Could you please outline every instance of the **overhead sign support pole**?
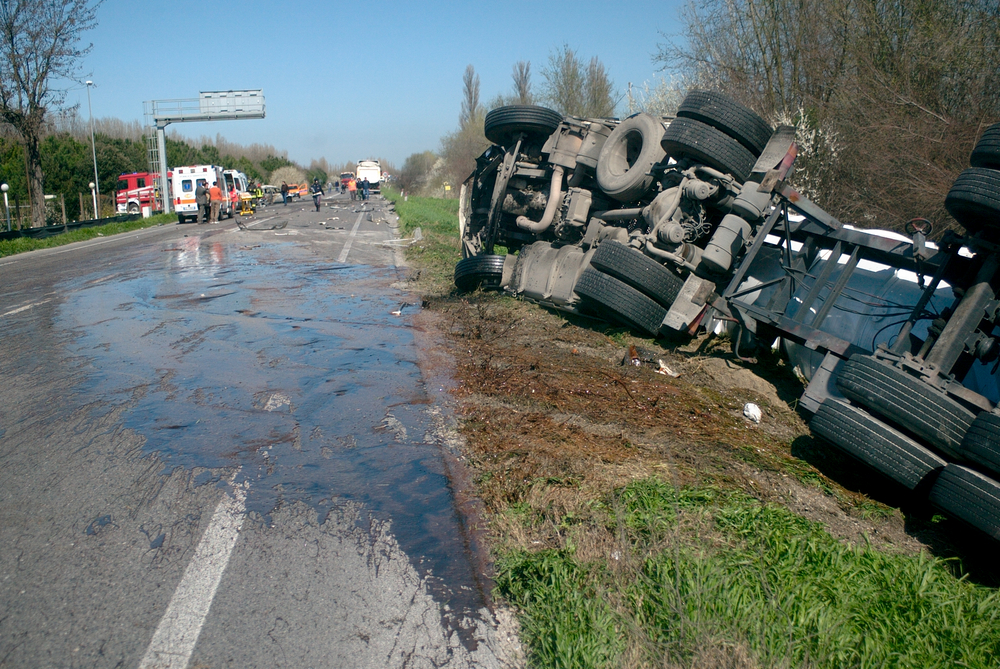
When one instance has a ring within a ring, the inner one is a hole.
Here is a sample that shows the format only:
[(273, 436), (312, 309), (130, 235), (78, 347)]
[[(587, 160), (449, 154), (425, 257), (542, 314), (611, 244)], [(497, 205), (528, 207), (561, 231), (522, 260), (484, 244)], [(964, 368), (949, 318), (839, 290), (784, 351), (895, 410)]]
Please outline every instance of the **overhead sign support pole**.
[(162, 209), (164, 213), (171, 212), (171, 207), (168, 180), (168, 165), (166, 160), (165, 127), (171, 123), (253, 119), (265, 118), (265, 103), (262, 89), (250, 90), (201, 92), (198, 99), (190, 99), (150, 101), (145, 103), (147, 125), (156, 129), (156, 148), (160, 178), (160, 190), (162, 201)]

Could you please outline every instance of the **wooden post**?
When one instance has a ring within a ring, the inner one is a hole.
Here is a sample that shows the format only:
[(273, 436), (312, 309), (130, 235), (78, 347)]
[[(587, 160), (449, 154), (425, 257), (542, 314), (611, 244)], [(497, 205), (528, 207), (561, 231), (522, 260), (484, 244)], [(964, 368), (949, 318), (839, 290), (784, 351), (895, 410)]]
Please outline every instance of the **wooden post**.
[(66, 227), (67, 223), (66, 209), (65, 205), (64, 194), (60, 194), (60, 201), (62, 217), (64, 228)]
[(79, 195), (80, 208), (79, 211), (80, 211), (79, 218), (80, 221), (85, 220), (84, 217), (85, 210), (84, 205), (84, 196), (81, 192)]

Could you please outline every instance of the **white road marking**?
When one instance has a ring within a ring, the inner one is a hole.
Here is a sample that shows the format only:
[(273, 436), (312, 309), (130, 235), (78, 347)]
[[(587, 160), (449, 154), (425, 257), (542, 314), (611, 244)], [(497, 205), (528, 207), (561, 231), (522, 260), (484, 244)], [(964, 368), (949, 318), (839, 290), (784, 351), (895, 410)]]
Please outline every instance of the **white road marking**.
[(338, 262), (342, 263), (346, 261), (354, 239), (364, 217), (366, 212), (359, 213), (359, 215), (354, 225), (347, 241), (337, 261)]
[(9, 311), (0, 315), (0, 318), (5, 317), (19, 313), (30, 309), (37, 306), (47, 303), (51, 301), (50, 299), (46, 299), (38, 302), (31, 303)]
[(237, 541), (238, 535), (245, 518), (246, 488), (237, 485), (233, 497), (225, 494), (218, 505), (205, 532), (194, 553), (140, 664), (138, 669), (183, 669), (187, 666), (222, 577)]

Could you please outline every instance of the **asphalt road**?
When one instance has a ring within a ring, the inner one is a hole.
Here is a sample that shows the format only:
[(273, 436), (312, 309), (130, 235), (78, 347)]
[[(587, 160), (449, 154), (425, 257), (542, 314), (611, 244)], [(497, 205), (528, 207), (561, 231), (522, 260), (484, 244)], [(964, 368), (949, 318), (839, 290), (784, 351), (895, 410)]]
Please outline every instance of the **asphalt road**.
[(266, 207), (253, 218), (210, 225), (169, 225), (0, 260), (0, 667), (494, 667), (518, 662), (517, 642), (488, 610), (481, 569), (454, 491), (456, 463), (434, 373), (428, 370), (413, 320), (421, 307), (406, 291), (393, 215), (380, 198), (363, 205), (337, 196), (316, 213), (310, 200)]

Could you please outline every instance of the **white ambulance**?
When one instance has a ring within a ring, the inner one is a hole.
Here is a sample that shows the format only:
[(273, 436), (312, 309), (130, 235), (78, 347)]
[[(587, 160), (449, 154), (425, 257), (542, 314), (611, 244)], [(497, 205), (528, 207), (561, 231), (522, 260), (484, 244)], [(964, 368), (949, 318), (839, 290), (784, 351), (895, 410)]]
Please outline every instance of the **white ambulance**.
[(200, 183), (210, 188), (213, 183), (218, 185), (222, 191), (223, 202), (220, 208), (220, 218), (231, 218), (234, 213), (230, 205), (229, 190), (222, 167), (211, 165), (197, 165), (174, 168), (172, 172), (172, 184), (173, 206), (178, 218), (178, 223), (197, 222), (200, 215), (196, 200), (196, 188)]

